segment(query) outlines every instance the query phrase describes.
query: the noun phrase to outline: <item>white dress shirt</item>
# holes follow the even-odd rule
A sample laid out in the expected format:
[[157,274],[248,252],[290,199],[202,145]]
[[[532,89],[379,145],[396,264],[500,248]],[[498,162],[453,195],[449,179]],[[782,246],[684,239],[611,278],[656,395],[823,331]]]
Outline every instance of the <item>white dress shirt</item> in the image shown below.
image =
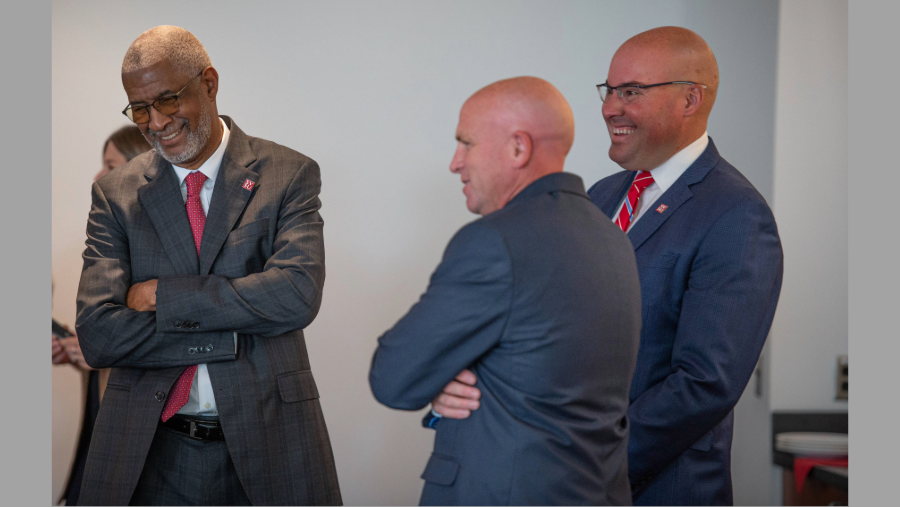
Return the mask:
[[[217,407],[206,364],[199,364],[193,381],[187,403],[176,413],[184,415],[195,415],[214,416],[218,415]],[[220,119],[223,129],[223,137],[217,149],[212,156],[203,163],[196,171],[200,171],[207,177],[200,191],[200,198],[204,212],[207,216],[216,179],[230,135],[229,127]],[[178,178],[183,199],[187,200],[187,187],[184,179],[194,171],[171,164]],[[236,349],[237,336],[235,332],[234,336]]]
[[[656,200],[666,192],[674,183],[702,154],[708,146],[708,133],[704,132],[698,139],[674,155],[661,165],[649,171],[655,181],[643,191],[639,199],[633,217],[628,227],[629,231],[643,214],[655,204]],[[627,193],[613,215],[613,223],[619,215],[627,197]]]

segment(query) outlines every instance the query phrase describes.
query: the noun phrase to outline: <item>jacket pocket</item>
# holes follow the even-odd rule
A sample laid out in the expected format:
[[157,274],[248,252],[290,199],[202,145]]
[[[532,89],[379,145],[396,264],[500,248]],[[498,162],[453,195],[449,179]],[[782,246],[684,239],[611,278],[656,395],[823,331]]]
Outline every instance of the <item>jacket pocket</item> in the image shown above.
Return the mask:
[[305,370],[303,371],[290,372],[280,375],[277,379],[278,387],[281,398],[285,402],[297,402],[306,400],[319,398],[319,394],[314,380],[311,371]]
[[655,255],[640,255],[636,254],[636,262],[639,269],[646,268],[653,268],[670,269],[675,266],[679,258],[680,254],[665,253],[667,254]]
[[226,240],[229,243],[235,243],[247,238],[255,238],[263,235],[267,232],[269,219],[265,217],[241,226],[238,228],[230,232]]
[[107,377],[105,388],[110,389],[124,391],[130,391],[131,389],[143,376],[144,371],[133,368],[111,368]]
[[444,486],[449,486],[454,483],[459,469],[459,464],[448,457],[439,455],[433,453],[421,477],[425,481]]

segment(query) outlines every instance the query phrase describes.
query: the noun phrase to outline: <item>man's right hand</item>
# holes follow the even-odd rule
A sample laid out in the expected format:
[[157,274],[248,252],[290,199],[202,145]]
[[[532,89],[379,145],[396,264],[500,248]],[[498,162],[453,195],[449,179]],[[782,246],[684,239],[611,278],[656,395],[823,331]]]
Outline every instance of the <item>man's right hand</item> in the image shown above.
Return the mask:
[[434,411],[444,417],[456,419],[464,419],[470,416],[471,411],[477,410],[480,406],[479,400],[481,395],[480,390],[474,387],[477,380],[475,375],[467,369],[459,373],[432,402]]
[[52,336],[52,364],[63,364],[71,362],[68,354],[64,347],[59,342],[55,336]]

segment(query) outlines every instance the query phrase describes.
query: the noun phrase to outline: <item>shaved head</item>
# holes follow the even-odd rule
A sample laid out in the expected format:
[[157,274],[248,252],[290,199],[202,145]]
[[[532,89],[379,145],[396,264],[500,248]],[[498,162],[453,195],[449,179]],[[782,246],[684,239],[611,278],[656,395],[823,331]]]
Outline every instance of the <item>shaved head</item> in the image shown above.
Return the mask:
[[543,79],[525,76],[498,81],[481,89],[470,97],[462,107],[456,135],[458,143],[450,170],[461,175],[469,211],[484,215],[500,209],[519,192],[534,181],[548,174],[562,171],[566,157],[574,141],[574,120],[570,106],[559,90]]
[[642,32],[623,43],[613,56],[607,76],[607,85],[618,90],[606,96],[602,110],[611,140],[609,157],[628,171],[651,171],[704,135],[717,92],[719,81],[718,66],[712,50],[700,36],[686,28],[667,26]]
[[703,108],[707,117],[712,109],[719,83],[719,73],[716,59],[711,49],[703,38],[689,29],[673,26],[664,26],[645,31],[627,40],[616,53],[658,52],[667,56],[664,60],[667,73],[674,77],[670,80],[683,80],[706,84],[707,97]]
[[536,77],[524,76],[499,81],[484,87],[469,98],[463,107],[480,111],[486,121],[490,121],[496,128],[506,132],[525,131],[530,135],[535,144],[566,156],[574,142],[574,119],[570,106],[559,90],[545,80]]

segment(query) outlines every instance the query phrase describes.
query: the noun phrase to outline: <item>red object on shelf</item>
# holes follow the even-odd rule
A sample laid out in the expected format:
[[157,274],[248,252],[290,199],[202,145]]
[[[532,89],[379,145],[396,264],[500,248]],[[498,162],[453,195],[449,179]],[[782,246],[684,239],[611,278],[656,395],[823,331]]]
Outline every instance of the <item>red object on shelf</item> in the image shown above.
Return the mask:
[[796,457],[794,460],[794,474],[798,493],[801,492],[806,479],[813,467],[821,465],[824,466],[848,467],[848,457],[836,458]]

